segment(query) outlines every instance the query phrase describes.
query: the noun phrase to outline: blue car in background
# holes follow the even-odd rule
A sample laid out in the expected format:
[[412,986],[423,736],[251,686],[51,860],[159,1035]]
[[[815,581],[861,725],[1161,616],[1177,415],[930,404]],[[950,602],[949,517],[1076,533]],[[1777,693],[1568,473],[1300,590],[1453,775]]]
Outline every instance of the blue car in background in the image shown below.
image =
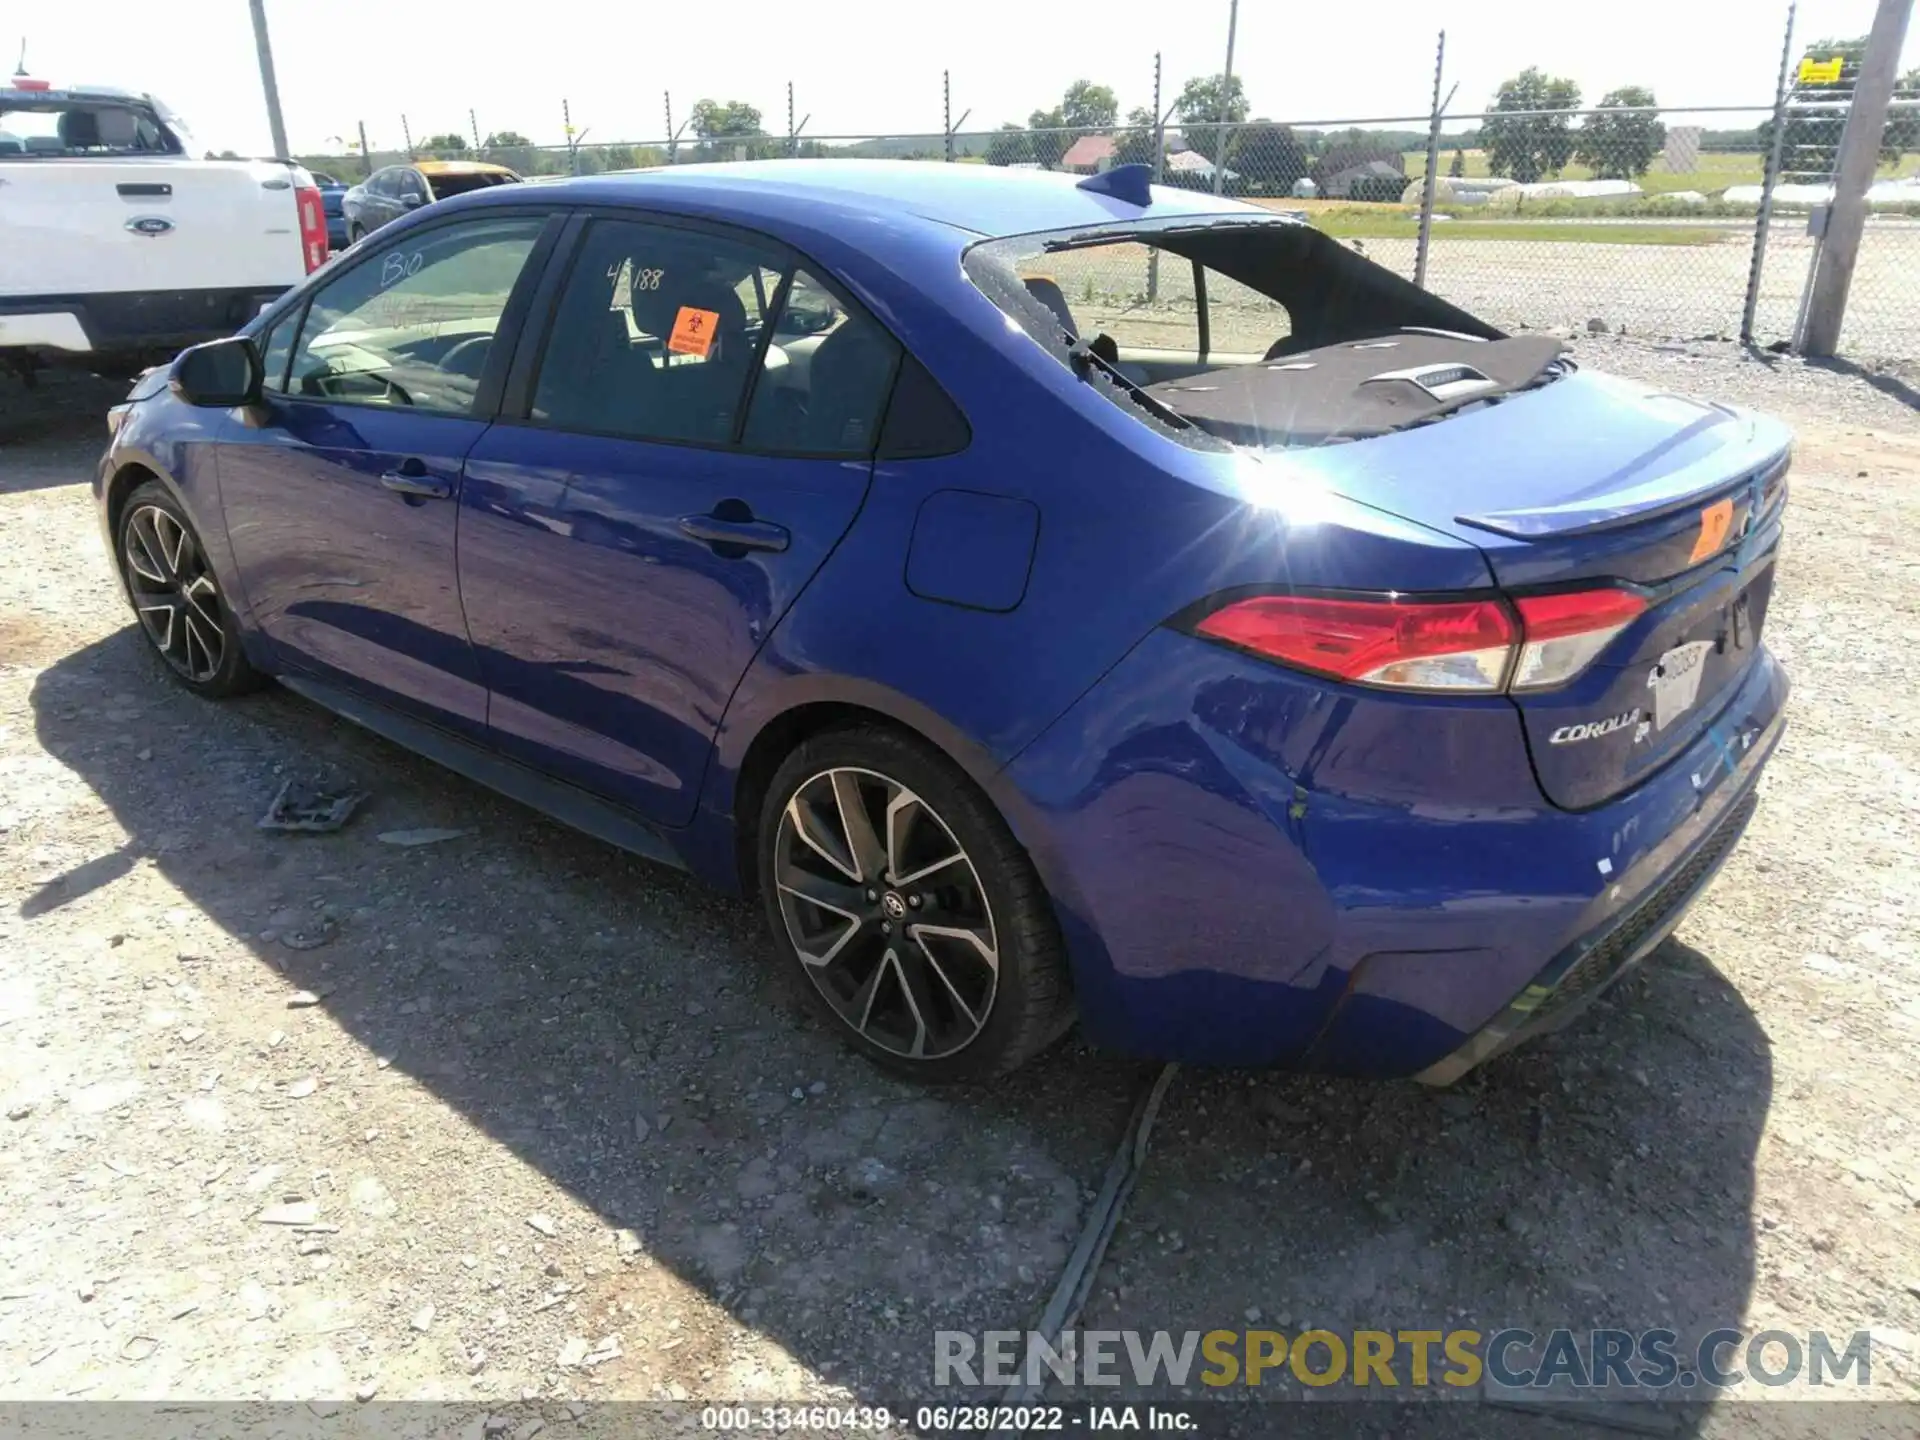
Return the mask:
[[1504,334],[1291,218],[1191,191],[1151,188],[1140,166],[1088,177],[933,164],[796,159],[490,188],[395,221],[228,339],[190,350],[116,407],[95,490],[117,572],[154,654],[191,691],[219,698],[271,677],[341,714],[596,835],[761,900],[784,967],[830,1027],[882,1066],[921,1081],[985,1080],[1027,1061],[1077,1021],[1092,1041],[1143,1055],[1444,1082],[1575,1012],[1666,937],[1739,840],[1783,725],[1788,682],[1762,640],[1782,534],[1791,436],[1774,420],[1581,369],[1552,337]]
[[345,182],[323,172],[310,172],[320,191],[327,232],[327,243],[330,251],[343,250],[349,242],[348,225],[342,201],[349,187]]

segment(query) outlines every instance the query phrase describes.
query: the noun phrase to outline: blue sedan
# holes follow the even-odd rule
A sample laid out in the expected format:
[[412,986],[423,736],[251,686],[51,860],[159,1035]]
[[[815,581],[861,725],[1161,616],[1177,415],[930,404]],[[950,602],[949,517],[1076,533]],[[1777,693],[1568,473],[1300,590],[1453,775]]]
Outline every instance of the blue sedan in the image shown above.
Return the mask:
[[1290,218],[1191,191],[1151,188],[1137,166],[1088,177],[909,162],[773,161],[492,188],[397,221],[229,338],[187,352],[116,407],[95,490],[118,576],[156,657],[188,689],[218,699],[267,678],[557,818],[763,903],[783,968],[830,1028],[881,1065],[922,1081],[985,1080],[1030,1059],[1077,1021],[1091,1040],[1141,1055],[1447,1081],[1579,1009],[1665,938],[1738,841],[1782,726],[1788,684],[1762,640],[1782,531],[1790,435],[1774,421],[1580,369],[1550,336],[1508,336]]

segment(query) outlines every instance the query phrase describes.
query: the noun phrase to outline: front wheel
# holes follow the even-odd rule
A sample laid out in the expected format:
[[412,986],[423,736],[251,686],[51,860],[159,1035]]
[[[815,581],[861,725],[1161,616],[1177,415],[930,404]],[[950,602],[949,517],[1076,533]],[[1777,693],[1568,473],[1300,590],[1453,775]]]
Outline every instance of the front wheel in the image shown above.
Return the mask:
[[357,245],[365,238],[366,232],[357,222],[349,226],[348,235],[348,243],[349,247]]
[[1062,1034],[1072,1020],[1071,992],[1059,933],[1046,895],[1028,859],[988,800],[943,757],[916,740],[887,729],[855,729],[811,739],[784,762],[767,791],[758,834],[759,879],[772,930],[812,1007],[858,1049],[895,1075],[931,1083],[987,1080],[1015,1069]]
[[164,486],[152,480],[136,488],[122,509],[117,529],[117,550],[126,589],[147,640],[175,679],[197,694],[219,699],[257,687],[261,679],[243,655],[238,625],[184,510]]

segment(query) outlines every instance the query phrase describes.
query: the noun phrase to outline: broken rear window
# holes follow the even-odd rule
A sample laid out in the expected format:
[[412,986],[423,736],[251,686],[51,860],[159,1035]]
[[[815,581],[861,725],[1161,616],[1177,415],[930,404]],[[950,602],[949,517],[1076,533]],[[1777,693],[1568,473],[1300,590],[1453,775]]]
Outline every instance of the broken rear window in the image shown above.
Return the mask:
[[30,99],[10,96],[0,100],[0,158],[76,158],[183,153],[182,144],[156,112],[142,107],[110,101],[47,96],[43,93]]
[[1307,226],[1275,217],[1232,217],[1024,235],[985,242],[969,251],[965,265],[973,281],[1029,335],[1106,397],[1158,431],[1196,447],[1290,448],[1361,439],[1441,418],[1555,378],[1571,366],[1549,337],[1509,337]]

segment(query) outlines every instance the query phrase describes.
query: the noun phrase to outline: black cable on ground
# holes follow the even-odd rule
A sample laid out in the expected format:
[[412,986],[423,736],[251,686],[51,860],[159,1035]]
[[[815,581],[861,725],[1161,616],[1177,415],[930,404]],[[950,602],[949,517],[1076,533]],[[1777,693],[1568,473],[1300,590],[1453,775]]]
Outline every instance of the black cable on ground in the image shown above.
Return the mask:
[[[1074,1326],[1095,1284],[1102,1259],[1147,1156],[1151,1130],[1166,1093],[1178,1069],[1177,1063],[1166,1064],[1136,1103],[1127,1128],[1107,1168],[1103,1182],[1084,1221],[1082,1231],[1052,1295],[1034,1330],[1056,1351],[1062,1334]],[[1024,1383],[1024,1379],[1008,1387],[1000,1403],[1009,1407],[1031,1405],[1041,1387]],[[1027,1349],[1023,1344],[1019,1363],[1024,1371]],[[1002,1431],[1008,1437],[1018,1432]]]

